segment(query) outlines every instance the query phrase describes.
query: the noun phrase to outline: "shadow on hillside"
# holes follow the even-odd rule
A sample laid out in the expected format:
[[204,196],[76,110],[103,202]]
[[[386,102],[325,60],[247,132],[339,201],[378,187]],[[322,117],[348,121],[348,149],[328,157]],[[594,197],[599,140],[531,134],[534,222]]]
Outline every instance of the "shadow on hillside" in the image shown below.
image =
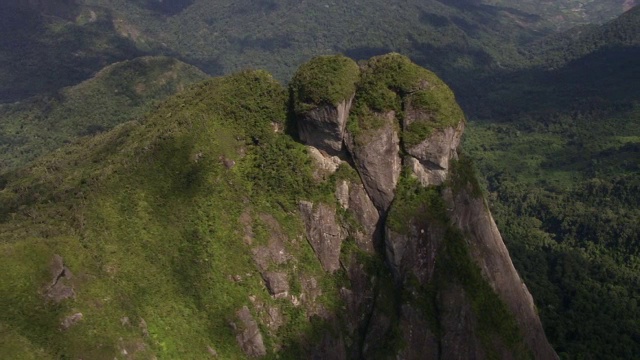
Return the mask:
[[630,47],[618,46],[605,48],[568,63],[558,69],[552,70],[538,68],[512,71],[504,70],[477,76],[472,76],[469,85],[474,92],[472,97],[463,96],[461,103],[467,112],[475,117],[496,120],[506,120],[522,113],[536,114],[571,113],[579,112],[583,113],[617,111],[628,108],[640,98],[640,64],[637,60],[640,56],[640,46]]
[[160,14],[168,16],[172,16],[178,14],[193,4],[196,0],[167,0],[163,1],[153,0],[134,0],[139,6],[156,12]]
[[[0,5],[0,79],[0,103],[17,101],[39,94],[54,91],[66,86],[76,84],[88,78],[105,66],[114,62],[144,55],[130,40],[118,36],[110,19],[102,19],[92,23],[81,25],[44,16],[33,11],[20,10]],[[54,31],[50,25],[52,21],[57,23]]]

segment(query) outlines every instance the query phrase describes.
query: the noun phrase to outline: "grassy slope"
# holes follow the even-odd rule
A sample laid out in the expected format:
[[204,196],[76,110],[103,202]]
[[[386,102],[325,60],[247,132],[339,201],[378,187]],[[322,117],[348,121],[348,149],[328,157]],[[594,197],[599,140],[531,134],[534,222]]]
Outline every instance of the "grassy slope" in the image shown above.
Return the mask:
[[[321,274],[321,269],[308,246],[300,242],[301,223],[291,212],[295,205],[290,200],[297,192],[308,191],[309,174],[302,147],[285,138],[276,139],[269,120],[284,121],[285,91],[267,75],[258,71],[210,81],[166,102],[142,123],[126,123],[112,131],[64,148],[24,169],[7,175],[8,185],[2,192],[1,267],[6,276],[0,283],[0,297],[4,311],[0,319],[3,329],[35,353],[43,351],[53,358],[62,356],[104,358],[126,346],[130,351],[135,343],[169,358],[201,358],[210,344],[224,358],[241,358],[230,324],[235,311],[249,303],[249,295],[254,294],[258,300],[285,310],[289,321],[273,338],[294,348],[283,350],[295,358],[295,343],[312,325],[285,300],[274,300],[269,297],[252,262],[249,247],[243,243],[238,217],[245,210],[252,214],[269,213],[278,220],[289,240],[285,245],[295,258],[286,265],[292,279]],[[62,255],[75,276],[77,299],[58,305],[46,304],[36,290],[48,281],[48,263],[54,253]],[[85,318],[78,326],[66,332],[58,331],[61,318],[75,312],[82,312]],[[136,325],[142,317],[148,325],[149,337],[143,337]],[[238,160],[237,166],[227,171],[219,157]],[[324,284],[332,278],[318,279],[326,297],[334,293]],[[256,168],[265,157],[270,161],[265,164],[275,172],[264,172]],[[257,232],[255,242],[265,244],[268,233]],[[118,319],[126,316],[132,320],[133,327],[122,326]],[[272,154],[280,146],[286,146],[286,154]],[[286,178],[277,178],[278,187],[270,186],[276,173]],[[262,146],[254,150],[252,138],[260,139]],[[244,280],[236,283],[229,278],[240,274]]]
[[6,171],[15,168],[80,136],[93,134],[107,130],[119,124],[141,115],[152,108],[155,103],[206,77],[200,70],[171,58],[157,57],[145,57],[110,65],[102,70],[92,78],[74,86],[62,89],[54,95],[37,97],[19,103],[0,105],[0,168]]

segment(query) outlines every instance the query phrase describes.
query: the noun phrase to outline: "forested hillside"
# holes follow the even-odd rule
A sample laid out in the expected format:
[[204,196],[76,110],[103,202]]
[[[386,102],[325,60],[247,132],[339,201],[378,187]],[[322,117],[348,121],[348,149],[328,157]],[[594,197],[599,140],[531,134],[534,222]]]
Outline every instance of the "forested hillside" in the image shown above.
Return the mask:
[[109,16],[99,10],[81,13],[74,5],[31,8],[28,3],[20,6],[3,0],[0,4],[0,103],[20,100],[39,94],[55,91],[63,87],[76,84],[90,77],[100,69],[114,62],[132,58],[143,54],[139,47],[131,41],[118,35],[115,31]]
[[596,357],[627,359],[640,352],[640,256],[640,104],[640,47],[637,40],[640,33],[640,8],[636,8],[611,23],[598,27],[590,27],[547,40],[537,56],[549,67],[504,77],[499,89],[488,92],[486,106],[475,112],[483,117],[473,122],[464,146],[474,158],[481,174],[485,177],[492,208],[518,268],[523,274],[538,304],[545,327],[558,352],[568,358]]
[[129,1],[78,0],[55,2],[12,1],[0,4],[0,85],[0,102],[12,101],[77,83],[112,62],[144,55],[170,55],[197,66],[213,76],[248,68],[268,69],[281,81],[287,81],[296,67],[314,55],[340,53],[361,59],[391,51],[402,52],[436,72],[459,91],[465,91],[471,84],[468,79],[504,67],[520,67],[526,59],[517,50],[519,46],[541,38],[561,25],[565,27],[593,20],[610,18],[622,12],[622,2],[593,1],[581,12],[574,11],[582,2],[566,1],[557,6],[532,6],[515,2],[443,1],[434,0],[399,2],[378,1],[363,3],[356,1],[318,3],[307,1],[268,0],[260,1]]
[[206,79],[206,75],[196,68],[171,58],[161,57],[143,57],[113,64],[103,69],[92,78],[74,86],[64,88],[52,94],[38,96],[19,103],[9,104],[0,104],[0,170],[5,171],[14,169],[81,136],[94,135],[108,130],[122,123],[142,115],[154,105],[167,97],[183,90],[191,84]]
[[248,71],[204,81],[168,99],[141,118],[47,154],[27,166],[3,174],[0,186],[0,273],[0,353],[9,359],[112,358],[229,359],[324,359],[399,358],[431,360],[476,358],[553,359],[558,357],[547,340],[530,294],[516,271],[485,202],[469,162],[457,153],[466,120],[450,88],[434,74],[397,53],[373,58],[360,66],[344,56],[319,57],[301,67],[288,91],[265,71]]

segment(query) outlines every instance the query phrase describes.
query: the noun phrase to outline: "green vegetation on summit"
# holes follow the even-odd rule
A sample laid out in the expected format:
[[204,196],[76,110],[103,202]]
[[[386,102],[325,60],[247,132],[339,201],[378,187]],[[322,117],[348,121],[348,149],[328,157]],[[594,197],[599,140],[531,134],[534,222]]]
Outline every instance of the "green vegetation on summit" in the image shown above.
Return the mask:
[[292,80],[290,86],[293,93],[293,99],[297,113],[301,113],[310,108],[320,105],[337,105],[341,102],[349,99],[355,94],[356,88],[356,84],[360,76],[360,71],[357,64],[352,59],[338,55],[336,56],[319,56],[302,65],[298,70]]
[[453,93],[448,86],[433,73],[413,63],[406,57],[399,54],[388,54],[374,57],[363,65],[361,79],[357,86],[358,90],[354,103],[349,126],[357,137],[358,129],[375,129],[381,124],[374,114],[393,111],[399,119],[404,119],[408,111],[423,113],[422,118],[411,122],[404,121],[402,136],[405,146],[410,147],[416,145],[430,136],[433,130],[457,126],[459,122],[464,121],[464,114],[457,103]]

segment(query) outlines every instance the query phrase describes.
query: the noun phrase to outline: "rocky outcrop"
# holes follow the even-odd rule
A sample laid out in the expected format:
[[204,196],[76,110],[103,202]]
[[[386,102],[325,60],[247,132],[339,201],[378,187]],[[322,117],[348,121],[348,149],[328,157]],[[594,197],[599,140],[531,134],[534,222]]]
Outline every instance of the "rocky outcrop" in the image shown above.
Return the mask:
[[348,134],[346,141],[347,147],[353,158],[354,163],[370,198],[380,211],[386,211],[393,200],[395,188],[400,177],[402,163],[400,155],[400,142],[397,130],[395,112],[388,112],[387,114],[374,114],[382,124],[374,129],[361,130],[357,135]]
[[310,202],[302,201],[300,204],[300,209],[305,225],[307,238],[322,266],[325,271],[332,273],[339,269],[340,265],[339,261],[341,245],[347,235],[337,221],[335,209],[327,205],[322,203],[315,205]]
[[342,101],[336,105],[322,105],[306,112],[297,121],[300,140],[305,143],[329,154],[334,155],[341,153],[343,145],[343,141],[346,124],[353,97]]
[[[258,246],[252,249],[253,259],[261,273],[265,273],[270,268],[275,265],[281,265],[287,262],[291,257],[284,246],[287,239],[277,220],[268,214],[260,214],[260,220],[268,227],[270,236],[267,245],[263,246]],[[251,223],[252,219],[247,211],[240,216],[240,221],[243,227],[245,242],[249,244],[253,241],[254,233]]]
[[[314,176],[318,181],[325,181],[341,164],[329,154],[339,154],[343,142],[348,152],[341,154],[342,161],[353,166],[359,177],[341,178],[335,181],[336,204],[347,214],[337,223],[335,210],[325,204],[299,203],[308,238],[325,271],[334,272],[342,265],[350,286],[341,288],[340,295],[347,308],[343,330],[360,344],[348,354],[354,358],[369,358],[386,348],[402,345],[389,356],[405,359],[485,359],[494,356],[505,359],[533,354],[536,359],[553,359],[558,358],[545,337],[531,297],[514,268],[494,222],[481,197],[474,197],[468,188],[469,179],[456,178],[459,145],[465,125],[463,115],[449,88],[436,77],[395,56],[377,58],[362,70],[362,79],[357,91],[367,91],[365,97],[356,92],[352,125],[345,127],[348,109],[345,102],[339,107],[316,107],[299,118],[300,139],[311,146],[309,152],[323,176]],[[393,288],[382,286],[371,268],[366,268],[358,256],[340,256],[340,244],[348,234],[365,253],[374,256],[381,248],[393,278]],[[502,307],[501,301],[516,321],[505,320],[502,328],[492,328],[478,311]],[[399,69],[404,78],[388,77],[383,74],[390,68]],[[408,183],[399,199],[396,192],[402,176]],[[402,110],[385,101],[394,96],[402,100]],[[322,339],[343,346],[334,337]],[[504,330],[518,332],[516,322],[523,339]],[[398,338],[383,345],[380,339]],[[488,297],[496,303],[488,303],[478,296]],[[383,234],[383,247],[375,246]],[[393,228],[388,219],[395,216]],[[404,153],[401,159],[401,134]]]
[[380,214],[366,192],[362,184],[346,180],[339,180],[336,186],[336,198],[343,209],[355,220],[355,224],[350,224],[347,229],[349,233],[356,241],[359,248],[369,253],[373,253],[375,247],[379,241],[379,234],[378,234]]
[[280,272],[267,272],[263,275],[265,282],[266,286],[270,294],[276,298],[288,298],[289,284],[287,278],[287,274]]
[[83,319],[83,314],[81,313],[75,313],[73,314],[68,316],[64,318],[60,325],[61,330],[67,330],[79,322]]
[[264,344],[262,335],[259,330],[258,325],[251,314],[249,308],[245,306],[236,313],[238,320],[238,324],[232,322],[232,327],[236,330],[237,334],[236,339],[239,345],[248,357],[260,357],[266,355],[266,348]]
[[448,173],[450,161],[458,158],[457,151],[464,129],[464,122],[460,122],[457,127],[448,127],[443,129],[435,130],[428,138],[416,145],[406,149],[409,156],[406,161],[408,166],[421,182],[423,186],[440,185],[446,180]]
[[55,303],[59,303],[67,299],[75,297],[75,292],[71,282],[73,276],[71,272],[64,264],[63,258],[59,255],[55,254],[52,259],[50,265],[51,281],[45,288],[44,292],[47,299]]
[[314,179],[319,180],[325,179],[336,171],[342,162],[338,156],[332,156],[327,154],[323,154],[321,151],[314,147],[308,145],[307,149],[308,153],[313,161],[315,165],[313,168],[313,175]]
[[472,256],[490,285],[503,301],[514,316],[521,330],[526,343],[536,359],[556,359],[557,355],[546,339],[533,299],[526,286],[516,271],[496,224],[482,197],[475,197],[466,189],[452,196],[452,220],[467,236]]

